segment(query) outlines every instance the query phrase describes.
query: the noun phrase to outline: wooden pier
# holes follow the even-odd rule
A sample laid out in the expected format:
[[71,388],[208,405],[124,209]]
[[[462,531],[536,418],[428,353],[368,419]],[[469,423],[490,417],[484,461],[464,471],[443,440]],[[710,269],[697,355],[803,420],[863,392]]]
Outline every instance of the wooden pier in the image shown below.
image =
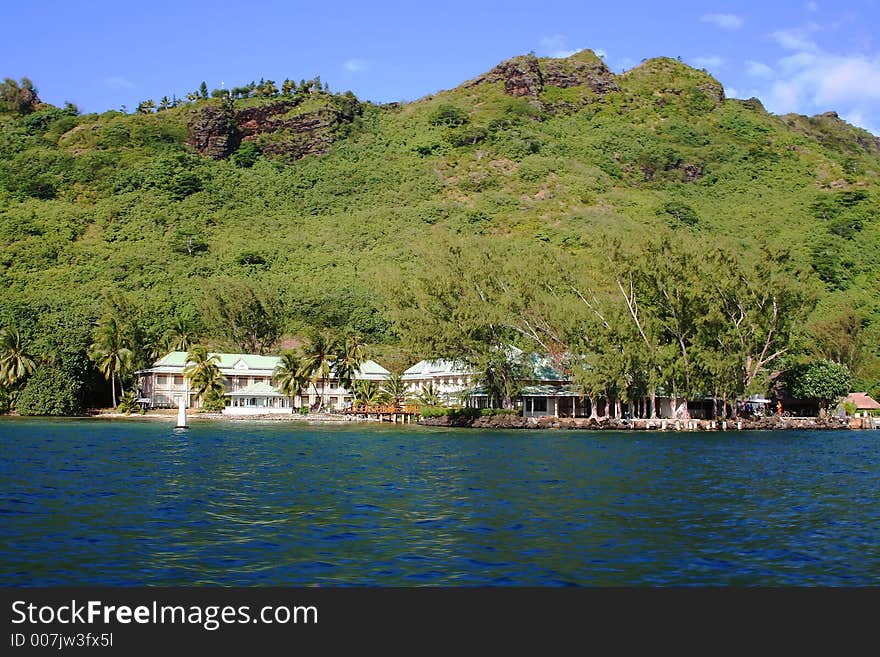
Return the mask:
[[359,419],[372,420],[397,424],[408,424],[415,423],[421,415],[420,407],[413,405],[402,405],[391,404],[387,405],[357,405],[345,411],[346,415],[354,416]]

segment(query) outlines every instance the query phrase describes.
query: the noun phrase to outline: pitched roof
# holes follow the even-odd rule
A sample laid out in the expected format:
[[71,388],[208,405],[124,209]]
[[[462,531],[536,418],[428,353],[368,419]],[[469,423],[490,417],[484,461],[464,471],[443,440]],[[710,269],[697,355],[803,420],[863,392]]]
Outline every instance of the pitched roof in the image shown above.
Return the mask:
[[[218,366],[221,370],[228,369],[234,369],[237,363],[242,362],[248,369],[267,370],[274,370],[280,360],[279,356],[258,355],[254,354],[210,352],[208,356],[216,356],[218,360]],[[172,351],[154,363],[154,367],[182,367],[186,365],[187,351]]]
[[355,376],[356,379],[373,380],[387,380],[392,375],[389,371],[374,361],[372,360],[366,360],[361,365]]
[[857,410],[880,410],[880,404],[865,392],[855,392],[849,394],[845,400],[845,402],[854,403]]
[[[577,386],[569,385],[556,386],[543,384],[545,385],[528,385],[521,388],[518,397],[578,397],[582,396],[582,392]],[[471,392],[471,396],[479,397],[488,395],[488,390],[484,387],[474,387]]]
[[435,359],[431,360],[422,360],[417,363],[406,370],[402,377],[405,380],[432,376],[453,375],[468,375],[473,373],[471,368],[464,364],[458,361],[450,359]]
[[[522,363],[528,371],[527,378],[531,380],[560,382],[570,380],[562,372],[553,365],[550,358],[532,353],[527,354],[515,347],[511,346],[507,348],[507,356],[512,360],[516,360]],[[473,374],[473,369],[462,362],[450,359],[421,360],[405,371],[402,378],[406,380],[417,379],[434,376],[441,376]]]
[[[280,356],[233,353],[210,352],[208,356],[216,356],[218,360],[218,367],[222,370],[230,371],[239,369],[244,370],[260,370],[272,372],[280,362]],[[390,376],[390,372],[373,360],[365,360],[354,378],[372,380],[387,380]],[[177,367],[181,368],[185,366],[188,352],[180,351],[172,351],[154,363],[153,367]]]
[[539,356],[536,354],[529,354],[522,359],[524,363],[531,371],[533,379],[539,381],[563,381],[570,380],[560,370],[553,366],[551,359],[545,356]]

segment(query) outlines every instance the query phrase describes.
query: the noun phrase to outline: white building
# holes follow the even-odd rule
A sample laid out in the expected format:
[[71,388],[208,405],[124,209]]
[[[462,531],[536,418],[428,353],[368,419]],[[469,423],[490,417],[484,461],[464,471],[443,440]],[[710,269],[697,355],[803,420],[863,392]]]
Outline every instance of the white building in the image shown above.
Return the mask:
[[[570,385],[571,381],[548,358],[526,353],[510,345],[507,349],[510,359],[516,359],[527,372],[516,403],[526,417],[556,416],[571,417],[589,414],[589,407],[576,388]],[[477,408],[487,408],[489,403],[487,392],[484,388],[476,386],[476,378],[473,369],[461,362],[451,359],[421,360],[405,371],[402,378],[411,394],[416,396],[431,385],[446,406],[464,404]]]
[[[340,411],[351,405],[351,393],[340,385],[332,369],[326,392],[320,380],[308,385],[300,397],[292,400],[285,396],[272,385],[273,374],[280,361],[280,357],[248,354],[210,353],[217,358],[217,364],[224,379],[226,407],[222,413],[230,415],[290,414],[304,404],[315,406],[319,396],[324,395],[324,408]],[[180,399],[184,399],[189,407],[197,407],[201,404],[190,390],[189,383],[183,374],[187,352],[173,351],[154,363],[153,367],[138,372],[140,397],[149,407],[176,407]],[[355,375],[355,380],[371,380],[380,383],[388,380],[391,373],[372,360],[366,360]]]
[[473,386],[474,371],[462,362],[449,359],[421,360],[405,371],[401,378],[412,396],[417,396],[424,390],[430,388],[434,390],[446,404],[460,403],[459,395]]

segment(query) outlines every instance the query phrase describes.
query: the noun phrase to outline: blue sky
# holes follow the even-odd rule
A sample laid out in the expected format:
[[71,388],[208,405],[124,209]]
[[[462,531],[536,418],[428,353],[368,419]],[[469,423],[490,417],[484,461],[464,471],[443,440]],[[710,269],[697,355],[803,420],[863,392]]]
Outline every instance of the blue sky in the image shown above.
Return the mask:
[[141,100],[175,94],[182,97],[205,80],[210,88],[239,85],[254,79],[310,78],[318,74],[336,90],[352,89],[360,98],[380,102],[412,100],[470,79],[506,58],[531,51],[539,55],[561,56],[586,47],[601,53],[612,70],[621,72],[652,56],[678,56],[691,65],[708,70],[723,83],[730,97],[759,97],[770,111],[813,114],[833,109],[846,119],[880,135],[880,0],[818,0],[718,2],[629,2],[519,1],[491,2],[448,0],[441,2],[248,2],[126,1],[3,2],[0,21],[7,26],[0,44],[0,76],[32,78],[44,100],[58,105],[69,99],[87,113],[136,106]]

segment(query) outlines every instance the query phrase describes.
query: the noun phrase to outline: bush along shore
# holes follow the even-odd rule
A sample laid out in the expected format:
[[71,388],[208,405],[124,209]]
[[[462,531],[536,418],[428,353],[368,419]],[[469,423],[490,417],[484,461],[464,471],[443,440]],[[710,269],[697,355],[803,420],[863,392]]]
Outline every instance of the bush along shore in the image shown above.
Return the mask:
[[575,429],[590,430],[717,431],[756,430],[834,430],[872,428],[871,418],[809,417],[795,417],[773,416],[750,419],[720,421],[700,419],[651,419],[587,418],[523,417],[513,413],[500,413],[484,414],[470,412],[430,416],[423,416],[417,423],[428,426],[511,429]]

